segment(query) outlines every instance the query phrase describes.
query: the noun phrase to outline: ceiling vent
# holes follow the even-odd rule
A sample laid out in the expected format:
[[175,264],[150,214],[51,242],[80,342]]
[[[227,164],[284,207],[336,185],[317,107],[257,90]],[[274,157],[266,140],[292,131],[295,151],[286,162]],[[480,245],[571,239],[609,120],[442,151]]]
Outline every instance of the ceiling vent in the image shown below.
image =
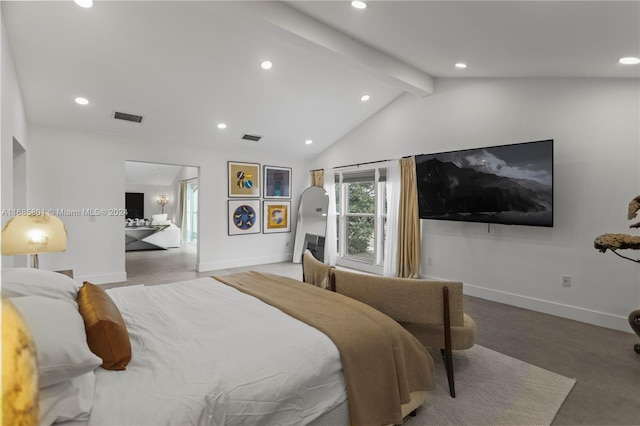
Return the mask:
[[263,136],[260,136],[248,134],[244,134],[241,139],[246,140],[257,142],[258,140],[259,142],[262,137]]
[[142,123],[143,117],[138,115],[130,114],[115,111],[114,114],[113,118],[116,119],[121,120],[138,123]]

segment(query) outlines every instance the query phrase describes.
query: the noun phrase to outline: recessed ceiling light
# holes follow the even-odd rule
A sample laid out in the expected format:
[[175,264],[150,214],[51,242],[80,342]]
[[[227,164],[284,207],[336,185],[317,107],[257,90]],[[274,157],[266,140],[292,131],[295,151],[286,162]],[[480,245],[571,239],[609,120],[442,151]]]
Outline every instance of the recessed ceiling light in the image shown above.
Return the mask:
[[75,3],[79,6],[85,8],[89,8],[93,6],[93,0],[74,0]]
[[640,58],[636,57],[624,57],[620,59],[619,58],[619,63],[627,65],[633,65],[640,64]]
[[313,143],[313,141],[309,139],[305,141],[305,144],[309,145]]
[[266,70],[271,69],[272,67],[272,62],[268,61],[264,61],[261,63],[261,67]]
[[459,62],[455,64],[455,67],[458,68],[462,69],[467,68],[467,64]]
[[365,2],[357,0],[351,2],[352,7],[359,9],[364,9],[368,6],[367,5]]
[[227,125],[224,123],[220,123],[216,126],[220,129],[224,129],[227,128]]
[[360,100],[364,102],[368,101],[370,99],[370,95],[366,94],[362,96],[361,96]]
[[80,105],[85,105],[89,104],[89,101],[85,98],[81,97],[77,97],[76,99],[75,97],[75,102]]

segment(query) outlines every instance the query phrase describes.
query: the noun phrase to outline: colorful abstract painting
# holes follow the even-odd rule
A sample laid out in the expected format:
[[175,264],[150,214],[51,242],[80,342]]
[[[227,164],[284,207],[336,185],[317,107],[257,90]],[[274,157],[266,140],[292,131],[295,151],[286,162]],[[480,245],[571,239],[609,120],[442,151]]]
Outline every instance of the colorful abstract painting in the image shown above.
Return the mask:
[[264,176],[263,180],[264,186],[264,198],[291,198],[291,168],[283,167],[268,166],[264,165]]
[[260,200],[228,200],[229,217],[228,232],[229,235],[236,235],[258,233],[260,232]]
[[241,197],[245,198],[250,197],[260,197],[260,164],[256,163],[246,163],[234,162],[228,161],[228,195],[230,198],[235,197]]
[[263,229],[263,233],[290,232],[290,202],[263,201],[263,216],[264,220]]

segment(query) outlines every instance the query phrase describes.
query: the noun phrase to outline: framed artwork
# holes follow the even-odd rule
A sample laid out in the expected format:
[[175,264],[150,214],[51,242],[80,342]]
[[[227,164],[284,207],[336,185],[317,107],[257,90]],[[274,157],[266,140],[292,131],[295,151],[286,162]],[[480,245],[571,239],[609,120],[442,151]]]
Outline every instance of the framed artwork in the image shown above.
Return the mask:
[[260,200],[228,200],[228,235],[236,235],[260,233]]
[[290,221],[290,208],[291,204],[290,201],[265,201],[263,203],[263,233],[291,232]]
[[245,198],[250,197],[260,197],[260,164],[256,163],[246,163],[234,162],[228,161],[228,194],[229,198],[236,197],[241,197]]
[[264,172],[263,180],[264,186],[264,198],[282,198],[291,199],[291,168],[283,167],[268,166],[264,165]]

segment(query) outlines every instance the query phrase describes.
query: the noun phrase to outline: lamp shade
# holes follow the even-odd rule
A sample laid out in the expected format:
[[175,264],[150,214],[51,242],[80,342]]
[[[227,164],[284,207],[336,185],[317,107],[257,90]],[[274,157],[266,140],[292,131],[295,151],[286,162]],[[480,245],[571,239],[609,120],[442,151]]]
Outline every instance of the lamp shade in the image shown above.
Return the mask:
[[20,216],[17,216],[8,221],[2,230],[2,239],[1,250],[3,255],[22,255],[65,251],[67,247],[67,232],[63,223],[58,217],[43,213]]

